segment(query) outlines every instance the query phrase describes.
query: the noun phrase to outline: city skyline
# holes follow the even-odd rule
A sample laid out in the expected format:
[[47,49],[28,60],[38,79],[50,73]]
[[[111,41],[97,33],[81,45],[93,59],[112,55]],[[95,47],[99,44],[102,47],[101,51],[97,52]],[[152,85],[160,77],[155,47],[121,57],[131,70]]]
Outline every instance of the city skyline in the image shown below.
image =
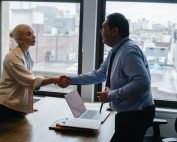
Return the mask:
[[[38,6],[42,6],[55,7],[59,9],[59,10],[68,11],[69,13],[70,14],[75,15],[77,13],[76,8],[77,5],[75,3],[65,3],[49,2],[11,2],[10,5],[10,9],[18,9],[22,7],[24,8],[22,9],[27,9],[34,8]],[[67,6],[65,5],[67,4]]]
[[137,21],[145,17],[149,20],[153,22],[157,22],[158,21],[160,23],[167,24],[169,20],[170,21],[173,21],[173,23],[177,23],[177,18],[175,14],[173,14],[177,12],[177,2],[176,4],[160,3],[152,3],[134,2],[107,2],[106,5],[106,12],[109,13],[118,12],[122,13],[129,19],[134,20],[132,21]]

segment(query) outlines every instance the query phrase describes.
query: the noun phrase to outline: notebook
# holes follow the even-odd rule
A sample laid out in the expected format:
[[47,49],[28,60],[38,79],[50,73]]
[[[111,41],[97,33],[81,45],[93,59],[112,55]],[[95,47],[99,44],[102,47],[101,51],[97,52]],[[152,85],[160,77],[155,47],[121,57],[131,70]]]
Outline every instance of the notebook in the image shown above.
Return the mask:
[[66,100],[67,104],[68,102],[69,107],[71,110],[75,118],[90,119],[96,120],[100,120],[102,124],[106,119],[107,119],[110,114],[110,112],[105,110],[102,111],[100,115],[100,113],[99,110],[93,110],[87,109],[79,94],[77,90],[74,90],[68,93],[64,96]]
[[[92,119],[88,120],[87,119],[71,118],[64,118],[66,119],[61,119],[56,122],[56,126],[71,128],[78,128],[82,129],[80,128],[87,129],[91,129],[95,130],[99,129],[101,122],[98,120],[94,121],[96,120],[90,120]],[[93,125],[90,125],[91,124]]]
[[[58,130],[72,130],[79,131],[81,130],[84,131],[82,130],[87,131],[98,130],[100,128],[101,122],[102,121],[96,120],[87,119],[71,118],[62,118],[64,119],[60,119],[56,121],[49,126],[49,129]],[[91,124],[93,125],[90,125]]]

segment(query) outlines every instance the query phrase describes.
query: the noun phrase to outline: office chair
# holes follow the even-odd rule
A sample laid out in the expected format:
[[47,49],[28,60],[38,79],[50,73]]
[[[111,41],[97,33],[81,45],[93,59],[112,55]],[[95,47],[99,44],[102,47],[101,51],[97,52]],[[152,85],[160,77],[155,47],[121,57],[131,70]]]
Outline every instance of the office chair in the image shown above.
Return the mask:
[[161,142],[162,139],[160,133],[160,125],[163,124],[167,124],[168,123],[167,120],[163,119],[159,119],[155,118],[153,121],[152,125],[150,127],[154,128],[153,129],[153,135],[151,136],[145,136],[144,141],[142,142]]
[[[177,142],[177,138],[165,138],[161,140],[163,141],[161,142]],[[177,118],[176,118],[174,126],[175,128],[176,134],[177,132]]]

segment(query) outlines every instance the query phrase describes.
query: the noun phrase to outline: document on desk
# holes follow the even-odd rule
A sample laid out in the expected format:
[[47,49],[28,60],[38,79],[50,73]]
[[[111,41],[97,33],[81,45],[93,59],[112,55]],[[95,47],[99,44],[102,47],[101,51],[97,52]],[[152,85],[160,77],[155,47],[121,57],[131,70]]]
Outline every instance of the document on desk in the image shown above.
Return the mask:
[[86,119],[72,118],[63,118],[65,119],[60,119],[55,122],[54,126],[56,126],[55,128],[57,129],[57,127],[60,129],[76,129],[74,128],[79,129],[83,129],[98,130],[100,128],[101,122],[100,120],[90,120]]

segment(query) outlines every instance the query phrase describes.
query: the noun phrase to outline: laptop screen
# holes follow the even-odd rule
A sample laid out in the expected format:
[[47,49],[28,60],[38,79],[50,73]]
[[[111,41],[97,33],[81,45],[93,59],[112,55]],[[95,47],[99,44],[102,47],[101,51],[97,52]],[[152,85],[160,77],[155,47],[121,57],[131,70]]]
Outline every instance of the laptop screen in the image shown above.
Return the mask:
[[82,100],[81,99],[81,98],[78,92],[76,91],[78,90],[74,90],[68,93],[64,96],[72,112],[75,118],[76,116],[76,118],[83,114],[86,110],[86,108]]

